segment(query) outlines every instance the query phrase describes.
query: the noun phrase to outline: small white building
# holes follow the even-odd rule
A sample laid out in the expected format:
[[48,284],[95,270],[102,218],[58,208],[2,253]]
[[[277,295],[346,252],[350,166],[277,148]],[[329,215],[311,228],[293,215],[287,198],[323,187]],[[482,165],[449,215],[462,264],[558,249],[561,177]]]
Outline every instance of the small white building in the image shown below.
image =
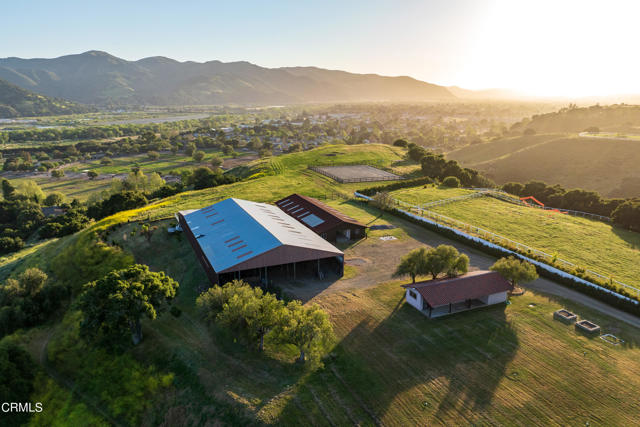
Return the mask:
[[433,318],[477,308],[505,302],[507,298],[507,293],[512,289],[512,285],[497,272],[483,270],[471,272],[457,277],[439,279],[421,282],[403,286],[406,290],[406,301],[427,316]]

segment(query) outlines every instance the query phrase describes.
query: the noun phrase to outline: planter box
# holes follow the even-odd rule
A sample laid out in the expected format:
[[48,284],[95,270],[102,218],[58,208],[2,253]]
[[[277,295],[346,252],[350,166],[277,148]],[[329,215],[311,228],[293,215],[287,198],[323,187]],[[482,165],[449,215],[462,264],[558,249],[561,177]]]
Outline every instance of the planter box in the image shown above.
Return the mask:
[[553,318],[556,320],[562,321],[563,323],[570,324],[574,323],[577,319],[577,315],[564,309],[556,310],[553,314]]
[[582,320],[580,321],[575,323],[575,326],[576,330],[583,333],[591,336],[594,335],[598,335],[600,331],[600,326],[597,325],[587,320]]

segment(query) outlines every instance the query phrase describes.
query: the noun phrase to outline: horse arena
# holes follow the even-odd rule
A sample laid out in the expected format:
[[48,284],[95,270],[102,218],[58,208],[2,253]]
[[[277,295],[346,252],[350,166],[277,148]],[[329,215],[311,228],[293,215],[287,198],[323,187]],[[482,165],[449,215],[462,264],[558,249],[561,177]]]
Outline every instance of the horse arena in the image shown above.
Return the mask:
[[333,166],[311,167],[311,169],[321,174],[331,178],[338,182],[345,183],[384,181],[399,180],[403,178],[390,172],[389,172],[366,165],[353,165],[349,166]]

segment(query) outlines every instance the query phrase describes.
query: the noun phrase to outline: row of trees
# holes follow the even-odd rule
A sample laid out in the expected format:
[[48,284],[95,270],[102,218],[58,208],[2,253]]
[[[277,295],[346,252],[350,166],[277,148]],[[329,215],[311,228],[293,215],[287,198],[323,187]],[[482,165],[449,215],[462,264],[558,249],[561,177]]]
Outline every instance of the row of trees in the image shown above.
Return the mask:
[[264,292],[259,288],[254,288],[242,281],[235,280],[222,286],[216,285],[200,295],[197,300],[197,305],[203,317],[226,327],[235,333],[237,337],[244,339],[251,346],[256,346],[261,352],[264,348],[264,343],[267,336],[276,343],[293,345],[299,350],[299,362],[304,362],[307,355],[314,357],[320,354],[333,339],[332,327],[327,314],[317,306],[304,307],[300,301],[292,301],[287,304],[282,300],[278,300],[274,294]]
[[[446,160],[444,156],[425,149],[425,148],[414,143],[406,143],[408,149],[407,156],[414,161],[421,164],[422,175],[443,181],[449,177],[457,178],[462,185],[468,187],[491,187],[495,185],[492,181],[482,175],[476,170],[460,166],[458,162],[454,160]],[[396,145],[403,146],[406,141],[400,140],[395,142]]]
[[640,230],[640,199],[604,199],[597,192],[578,189],[567,190],[559,185],[551,185],[538,181],[531,181],[525,184],[511,182],[503,185],[502,190],[511,194],[522,196],[533,196],[541,202],[555,208],[574,210],[586,212],[604,216],[610,216],[619,225],[634,230]]

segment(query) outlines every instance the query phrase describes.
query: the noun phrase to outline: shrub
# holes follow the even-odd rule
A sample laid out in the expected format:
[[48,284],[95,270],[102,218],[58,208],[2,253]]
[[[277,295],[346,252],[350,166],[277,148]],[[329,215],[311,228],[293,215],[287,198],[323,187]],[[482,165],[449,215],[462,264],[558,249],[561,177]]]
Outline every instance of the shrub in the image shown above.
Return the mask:
[[442,183],[444,186],[452,188],[456,188],[460,187],[460,181],[457,177],[451,176],[445,177]]

